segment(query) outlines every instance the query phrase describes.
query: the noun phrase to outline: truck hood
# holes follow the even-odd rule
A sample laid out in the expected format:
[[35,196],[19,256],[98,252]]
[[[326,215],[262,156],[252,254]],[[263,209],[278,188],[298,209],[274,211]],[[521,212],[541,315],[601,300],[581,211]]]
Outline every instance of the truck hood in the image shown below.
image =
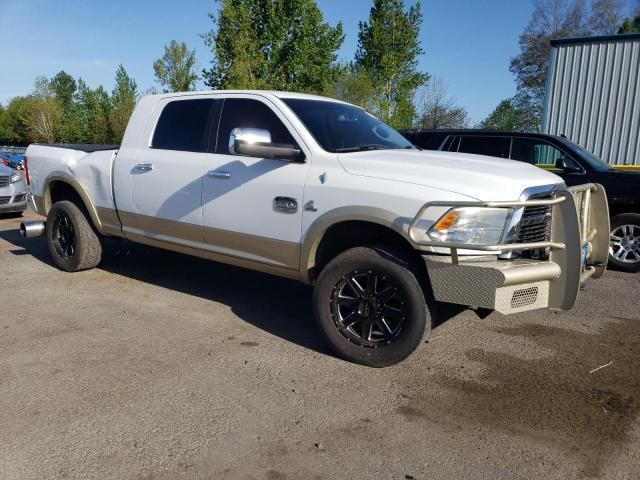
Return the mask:
[[350,174],[384,179],[421,185],[453,192],[485,201],[517,200],[525,189],[536,186],[562,184],[563,180],[559,176],[529,164],[522,162],[479,155],[433,151],[403,150],[375,150],[340,154],[338,159],[343,168]]

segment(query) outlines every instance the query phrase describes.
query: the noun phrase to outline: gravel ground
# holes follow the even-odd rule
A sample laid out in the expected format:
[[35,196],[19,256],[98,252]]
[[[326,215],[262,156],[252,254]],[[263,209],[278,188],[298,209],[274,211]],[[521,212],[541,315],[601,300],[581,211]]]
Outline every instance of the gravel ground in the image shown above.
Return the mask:
[[504,479],[640,478],[640,276],[610,271],[604,279],[589,282],[573,311],[561,314],[541,311],[505,317],[495,313],[482,320],[471,311],[446,307],[428,342],[404,364],[384,369],[371,369],[341,361],[328,352],[313,324],[310,306],[311,289],[294,282],[123,242],[108,242],[104,262],[98,269],[75,274],[60,273],[50,263],[44,239],[23,240],[16,231],[20,219],[0,218],[0,478],[7,479],[438,479],[469,478]]

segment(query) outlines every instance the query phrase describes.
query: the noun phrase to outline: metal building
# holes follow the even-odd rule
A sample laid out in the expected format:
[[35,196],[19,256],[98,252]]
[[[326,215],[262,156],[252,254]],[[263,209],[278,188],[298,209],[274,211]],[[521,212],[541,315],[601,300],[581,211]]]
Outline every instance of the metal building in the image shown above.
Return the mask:
[[640,165],[640,34],[571,38],[552,40],[542,126],[542,133],[563,135],[612,165]]

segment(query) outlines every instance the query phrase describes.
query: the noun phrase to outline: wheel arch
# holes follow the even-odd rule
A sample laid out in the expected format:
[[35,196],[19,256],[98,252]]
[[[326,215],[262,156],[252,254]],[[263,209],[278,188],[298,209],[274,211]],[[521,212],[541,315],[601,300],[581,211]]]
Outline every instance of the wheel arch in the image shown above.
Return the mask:
[[640,201],[635,202],[613,202],[609,204],[609,209],[610,217],[612,218],[615,216],[623,214],[640,214]]
[[[420,260],[420,255],[410,240],[407,231],[407,226],[410,220],[401,218],[389,211],[382,208],[364,207],[345,207],[327,213],[317,219],[309,228],[302,244],[300,266],[302,280],[312,285],[323,266],[338,254],[353,247],[375,244],[389,247],[394,251],[400,251],[413,259]],[[423,261],[417,261],[418,268],[427,271]]]
[[100,234],[103,234],[102,224],[95,207],[89,195],[79,182],[71,176],[64,174],[51,175],[47,180],[44,190],[44,204],[45,216],[49,213],[54,203],[65,200],[71,201],[88,214],[93,225]]

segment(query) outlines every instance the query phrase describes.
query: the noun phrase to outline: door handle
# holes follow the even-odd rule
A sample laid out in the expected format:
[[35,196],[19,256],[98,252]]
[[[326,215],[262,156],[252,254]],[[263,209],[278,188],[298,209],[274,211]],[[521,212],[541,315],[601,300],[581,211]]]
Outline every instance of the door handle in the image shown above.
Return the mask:
[[207,174],[209,177],[223,179],[230,179],[231,177],[231,173],[227,171],[209,171]]
[[149,171],[153,170],[153,164],[149,163],[138,163],[135,165],[135,169],[142,171]]

